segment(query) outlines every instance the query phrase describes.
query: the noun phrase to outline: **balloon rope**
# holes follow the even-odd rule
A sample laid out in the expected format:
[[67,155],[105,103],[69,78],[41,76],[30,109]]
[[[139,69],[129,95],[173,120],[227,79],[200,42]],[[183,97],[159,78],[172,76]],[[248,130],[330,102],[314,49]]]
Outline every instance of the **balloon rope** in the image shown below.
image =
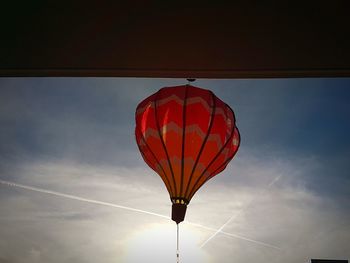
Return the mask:
[[177,249],[176,251],[177,261],[175,262],[179,263],[179,224],[177,224]]

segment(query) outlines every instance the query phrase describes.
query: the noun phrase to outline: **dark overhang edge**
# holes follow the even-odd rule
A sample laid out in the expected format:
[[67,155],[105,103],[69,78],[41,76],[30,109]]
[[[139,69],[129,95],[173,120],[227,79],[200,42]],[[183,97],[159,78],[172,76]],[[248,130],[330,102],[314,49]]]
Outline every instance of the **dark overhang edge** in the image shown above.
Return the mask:
[[194,78],[230,79],[245,78],[293,78],[326,77],[350,77],[350,69],[308,69],[258,70],[165,70],[161,69],[157,70],[143,69],[80,69],[64,68],[48,69],[42,68],[44,69],[0,69],[0,77],[140,77],[163,78],[187,78],[190,76]]

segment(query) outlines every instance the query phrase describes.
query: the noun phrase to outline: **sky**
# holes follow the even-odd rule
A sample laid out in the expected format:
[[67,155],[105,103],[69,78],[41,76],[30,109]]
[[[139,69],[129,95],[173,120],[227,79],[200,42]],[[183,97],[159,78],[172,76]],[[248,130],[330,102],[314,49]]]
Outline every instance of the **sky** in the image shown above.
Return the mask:
[[[29,262],[107,262],[176,262],[176,224],[170,220],[171,204],[168,193],[159,176],[145,164],[138,150],[134,136],[134,114],[138,103],[162,87],[187,84],[183,79],[115,78],[0,78],[0,263]],[[196,193],[188,207],[185,222],[180,224],[180,262],[216,262],[305,263],[311,258],[350,259],[350,138],[350,78],[305,78],[301,79],[236,79],[230,80],[198,79],[192,85],[211,90],[234,109],[241,136],[241,145],[235,157],[224,171],[209,181]]]

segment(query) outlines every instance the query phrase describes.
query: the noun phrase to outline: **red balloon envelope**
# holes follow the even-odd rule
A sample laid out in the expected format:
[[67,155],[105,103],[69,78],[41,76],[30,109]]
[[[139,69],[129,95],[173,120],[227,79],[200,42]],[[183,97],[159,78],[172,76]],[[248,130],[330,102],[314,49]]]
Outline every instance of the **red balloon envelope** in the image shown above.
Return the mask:
[[230,107],[217,97],[211,91],[187,85],[163,88],[140,103],[136,110],[136,126],[135,130],[136,140],[144,160],[162,179],[169,193],[172,204],[172,218],[176,223],[183,222],[187,206],[195,193],[204,183],[217,174],[224,170],[239,148],[240,140],[239,132],[236,126],[234,113]]

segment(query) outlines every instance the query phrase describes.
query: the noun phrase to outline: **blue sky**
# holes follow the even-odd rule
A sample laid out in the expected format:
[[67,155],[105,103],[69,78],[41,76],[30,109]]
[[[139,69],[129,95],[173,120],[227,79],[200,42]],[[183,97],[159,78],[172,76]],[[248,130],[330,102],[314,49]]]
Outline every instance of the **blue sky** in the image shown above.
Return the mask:
[[[134,140],[134,111],[139,102],[162,87],[188,83],[182,79],[106,78],[1,78],[0,83],[0,197],[1,208],[0,217],[0,262],[96,262],[141,262],[146,256],[151,257],[159,247],[164,253],[152,262],[163,262],[174,257],[174,223],[166,219],[121,208],[90,202],[92,200],[149,211],[169,217],[171,204],[160,178],[144,164]],[[242,139],[241,146],[235,158],[224,172],[207,183],[194,197],[188,209],[186,220],[204,227],[184,223],[182,227],[183,262],[249,262],[258,257],[263,262],[305,262],[310,258],[350,258],[348,247],[350,240],[350,164],[349,160],[350,152],[350,78],[337,79],[303,79],[197,80],[194,85],[211,90],[234,109]],[[43,192],[50,191],[85,198],[85,201]],[[202,247],[203,243],[225,223],[222,231],[229,234],[219,233]],[[34,187],[41,191],[32,190],[24,187]],[[4,181],[18,184],[9,186]]]

